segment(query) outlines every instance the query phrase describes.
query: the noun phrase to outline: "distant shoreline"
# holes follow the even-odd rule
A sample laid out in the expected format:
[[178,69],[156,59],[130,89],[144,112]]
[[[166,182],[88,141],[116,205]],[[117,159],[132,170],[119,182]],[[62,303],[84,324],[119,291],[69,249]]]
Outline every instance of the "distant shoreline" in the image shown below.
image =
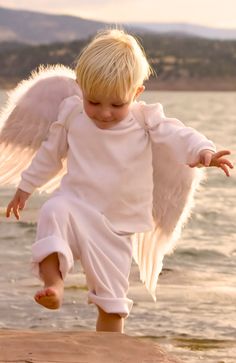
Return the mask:
[[[224,91],[236,92],[236,77],[220,78],[193,78],[171,79],[153,79],[148,81],[145,85],[147,91],[199,91],[226,92]],[[14,88],[21,80],[14,78],[10,80],[8,79],[0,78],[0,89],[5,90],[10,90]]]
[[165,79],[153,79],[147,82],[146,87],[147,90],[164,91],[214,91],[218,92],[231,91],[236,91],[236,77],[222,78],[220,77],[216,78],[212,78],[184,78],[164,80]]

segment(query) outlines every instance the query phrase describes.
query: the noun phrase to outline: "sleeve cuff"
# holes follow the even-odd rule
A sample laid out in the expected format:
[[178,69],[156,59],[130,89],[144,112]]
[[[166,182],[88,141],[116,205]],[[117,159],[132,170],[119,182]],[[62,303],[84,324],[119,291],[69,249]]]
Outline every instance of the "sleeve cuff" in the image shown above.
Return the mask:
[[207,141],[201,143],[198,147],[196,151],[197,155],[199,155],[199,153],[203,150],[208,150],[214,153],[216,152],[216,148],[214,144],[211,140],[207,140]]
[[31,194],[35,191],[36,187],[24,180],[21,180],[21,181],[18,186],[18,188],[26,192]]

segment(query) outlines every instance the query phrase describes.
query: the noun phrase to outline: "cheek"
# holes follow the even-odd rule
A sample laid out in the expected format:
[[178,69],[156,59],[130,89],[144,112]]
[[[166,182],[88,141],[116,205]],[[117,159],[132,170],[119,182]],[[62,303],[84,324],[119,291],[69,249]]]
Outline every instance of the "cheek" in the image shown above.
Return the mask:
[[93,117],[95,112],[94,111],[93,107],[92,107],[88,104],[84,103],[84,111],[86,112],[87,116],[91,118]]
[[127,116],[128,114],[128,107],[126,110],[126,108],[124,109],[117,109],[116,112],[116,118],[121,120]]

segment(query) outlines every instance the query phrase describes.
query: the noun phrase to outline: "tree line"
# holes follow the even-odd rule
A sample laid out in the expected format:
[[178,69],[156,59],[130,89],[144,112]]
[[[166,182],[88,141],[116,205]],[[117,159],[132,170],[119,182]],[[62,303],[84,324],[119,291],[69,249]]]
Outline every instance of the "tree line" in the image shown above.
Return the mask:
[[[227,80],[227,82],[235,82],[236,78],[236,41],[230,41],[212,40],[200,38],[169,35],[143,34],[141,35],[136,35],[143,47],[154,71],[159,81],[167,81],[177,82],[181,80],[212,80],[216,79]],[[31,72],[42,64],[54,64],[58,63],[74,67],[79,53],[90,39],[63,43],[55,43],[47,45],[29,46],[29,45],[14,43],[0,43],[0,84],[13,84],[30,75]],[[236,89],[236,83],[231,86]],[[154,77],[150,81],[154,81]]]

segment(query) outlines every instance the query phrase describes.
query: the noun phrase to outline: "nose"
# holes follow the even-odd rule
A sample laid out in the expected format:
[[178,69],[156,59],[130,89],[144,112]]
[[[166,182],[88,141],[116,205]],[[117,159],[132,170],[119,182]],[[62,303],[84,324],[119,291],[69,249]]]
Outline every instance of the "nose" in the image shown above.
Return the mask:
[[112,116],[112,112],[110,108],[108,107],[104,107],[100,112],[100,118],[105,121],[107,121],[111,120]]

